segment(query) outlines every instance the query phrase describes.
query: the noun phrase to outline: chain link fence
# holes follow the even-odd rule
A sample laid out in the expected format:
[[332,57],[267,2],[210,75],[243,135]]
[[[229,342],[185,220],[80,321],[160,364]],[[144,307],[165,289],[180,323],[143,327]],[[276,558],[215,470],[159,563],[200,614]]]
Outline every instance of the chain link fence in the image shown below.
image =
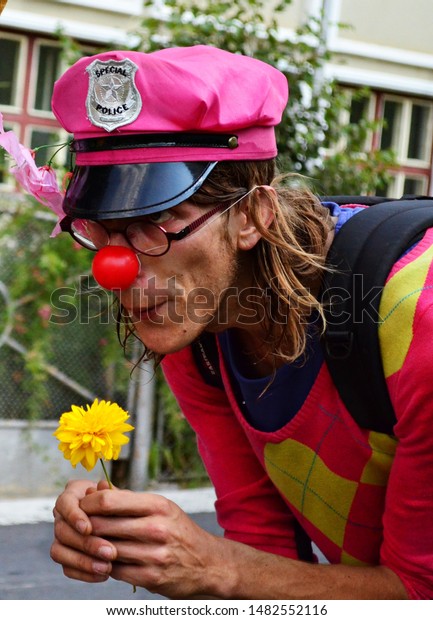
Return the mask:
[[29,203],[8,197],[6,209],[4,198],[0,206],[0,400],[0,416],[5,419],[56,420],[61,412],[70,408],[71,403],[87,401],[96,397],[115,400],[122,406],[127,406],[129,372],[126,362],[115,360],[108,352],[113,343],[113,319],[110,297],[93,283],[88,272],[80,273],[82,260],[73,265],[70,249],[66,250],[64,243],[57,243],[56,249],[45,249],[50,243],[48,238],[54,223],[42,213],[29,213]]
[[208,481],[197,452],[195,438],[168,389],[160,372],[153,373],[149,368],[133,368],[133,361],[139,353],[134,349],[125,357],[119,344],[116,332],[116,312],[111,294],[98,287],[90,273],[91,255],[78,247],[65,235],[48,239],[54,224],[49,214],[39,210],[31,200],[12,194],[0,194],[0,421],[47,422],[55,426],[61,413],[70,409],[71,404],[84,405],[96,398],[114,401],[128,410],[135,428],[131,442],[122,453],[122,461],[116,464],[119,482],[137,489],[153,484],[172,483],[197,486]]

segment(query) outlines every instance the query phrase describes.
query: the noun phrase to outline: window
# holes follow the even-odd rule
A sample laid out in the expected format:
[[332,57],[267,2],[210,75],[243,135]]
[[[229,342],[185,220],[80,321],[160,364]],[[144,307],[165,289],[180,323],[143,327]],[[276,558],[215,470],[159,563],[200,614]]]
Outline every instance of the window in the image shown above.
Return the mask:
[[404,194],[425,195],[429,192],[433,138],[433,101],[398,96],[387,93],[374,92],[367,96],[363,96],[362,92],[347,91],[349,96],[349,107],[344,116],[343,122],[359,124],[362,119],[381,121],[381,128],[368,137],[365,144],[366,154],[374,146],[382,150],[391,149],[395,154],[398,166],[391,172],[392,178],[387,188],[386,194],[390,197],[398,197]]
[[48,44],[42,43],[37,46],[38,53],[35,56],[34,80],[35,80],[33,105],[33,109],[37,111],[47,112],[51,113],[51,101],[54,82],[55,82],[61,72],[61,51],[59,47]]
[[408,148],[408,158],[425,161],[429,159],[430,155],[429,148],[429,144],[427,141],[428,136],[431,136],[431,115],[432,111],[430,106],[425,105],[413,104],[412,107],[411,121]]
[[427,179],[424,177],[414,177],[412,178],[406,175],[404,179],[403,185],[403,189],[402,194],[426,195],[428,191],[427,186]]
[[401,130],[401,126],[402,104],[394,101],[385,101],[383,115],[384,124],[382,130],[381,141],[380,146],[382,150],[390,149],[398,150],[398,143]]
[[380,141],[380,147],[384,149],[389,148],[395,149],[399,162],[403,163],[429,164],[431,154],[432,134],[432,114],[433,104],[414,101],[409,99],[385,98],[383,106],[383,118],[385,122]]
[[[51,99],[54,82],[61,73],[61,49],[56,41],[37,37],[3,33],[0,36],[0,110],[2,111],[4,128],[13,130],[23,145],[34,149],[48,144],[48,148],[35,151],[35,159],[38,166],[47,164],[54,155],[57,165],[65,165],[68,157],[68,148],[60,149],[56,145],[66,141],[66,134],[59,126],[51,110]],[[0,184],[2,189],[16,187],[13,175],[9,173],[10,163],[9,157],[0,148]],[[28,57],[32,59],[31,63],[27,62]]]
[[[0,148],[0,186],[2,191],[8,187],[13,188],[14,186],[14,180],[13,176],[9,172],[11,161],[9,156],[4,149]],[[19,130],[18,127],[10,123],[4,122],[3,124],[5,131],[13,130],[16,132]]]
[[[355,143],[360,152],[366,153],[372,148],[373,132],[370,127],[370,122],[374,120],[374,111],[376,103],[376,99],[374,94],[365,94],[364,90],[357,91],[350,89],[343,89],[344,101],[344,109],[341,113],[340,118],[342,125],[352,125],[358,127],[358,134],[352,133],[352,140],[355,139]],[[344,137],[340,137],[336,146],[338,150],[344,150],[348,144]]]
[[[0,149],[0,185],[4,185],[7,181],[8,172],[9,168],[6,151],[2,149]],[[7,127],[4,128],[7,129]]]
[[363,95],[359,96],[354,96],[353,92],[350,99],[349,122],[355,124],[359,123],[362,119],[368,119],[370,115],[371,102],[371,98]]
[[[47,128],[33,128],[31,132],[30,144],[30,148],[35,150],[35,161],[38,167],[41,166],[46,165],[61,147],[59,146],[62,141],[60,135],[60,131],[55,131]],[[66,147],[64,157],[62,158],[59,150],[59,157],[55,157],[57,162],[62,164],[66,164],[66,158],[69,150]]]
[[415,176],[411,177],[403,172],[398,172],[393,174],[391,181],[386,188],[385,195],[389,197],[400,197],[404,195],[411,195],[420,196],[428,194],[428,186],[429,180],[427,176]]
[[397,197],[404,194],[424,195],[428,193],[433,136],[433,103],[409,98],[387,96],[383,97],[382,105],[384,125],[380,136],[379,147],[383,149],[391,148],[395,152],[400,169],[393,173],[393,178],[388,189],[388,195]]
[[14,106],[17,105],[18,69],[20,52],[20,41],[16,39],[1,38],[0,41],[0,105]]

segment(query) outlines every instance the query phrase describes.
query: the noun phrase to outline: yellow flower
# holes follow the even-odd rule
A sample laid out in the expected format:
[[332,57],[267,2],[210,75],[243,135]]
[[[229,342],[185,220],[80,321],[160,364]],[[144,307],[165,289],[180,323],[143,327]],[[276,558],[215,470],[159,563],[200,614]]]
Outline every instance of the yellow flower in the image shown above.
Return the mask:
[[95,399],[91,406],[87,405],[87,409],[72,404],[72,410],[61,415],[58,428],[53,434],[60,442],[59,447],[65,458],[69,460],[74,468],[79,462],[89,471],[93,469],[99,458],[104,468],[102,459],[109,460],[118,460],[122,446],[129,442],[129,438],[122,434],[135,428],[126,422],[129,418],[128,412],[124,411],[119,405],[107,401]]

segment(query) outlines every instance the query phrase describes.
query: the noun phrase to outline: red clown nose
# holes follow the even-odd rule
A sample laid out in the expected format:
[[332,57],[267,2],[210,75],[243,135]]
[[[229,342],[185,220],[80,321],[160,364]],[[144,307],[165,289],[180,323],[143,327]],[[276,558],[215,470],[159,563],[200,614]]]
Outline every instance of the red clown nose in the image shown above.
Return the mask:
[[129,248],[122,246],[105,246],[97,252],[93,260],[92,267],[92,272],[95,279],[99,285],[108,290],[122,290],[128,288],[133,282],[139,273],[140,267],[140,263],[136,254]]

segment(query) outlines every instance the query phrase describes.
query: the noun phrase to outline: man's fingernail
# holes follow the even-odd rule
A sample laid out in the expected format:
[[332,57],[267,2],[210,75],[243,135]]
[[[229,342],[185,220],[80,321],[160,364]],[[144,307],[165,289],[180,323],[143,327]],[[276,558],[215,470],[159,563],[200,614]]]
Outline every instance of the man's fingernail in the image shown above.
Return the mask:
[[87,530],[87,523],[83,520],[79,520],[78,522],[77,520],[76,527],[77,531],[82,534],[85,534]]
[[109,560],[113,559],[113,549],[108,546],[104,546],[99,548],[98,553],[99,556],[104,559]]
[[110,570],[110,566],[108,563],[98,562],[93,562],[92,566],[94,571],[95,572],[99,574],[106,575],[108,574]]

